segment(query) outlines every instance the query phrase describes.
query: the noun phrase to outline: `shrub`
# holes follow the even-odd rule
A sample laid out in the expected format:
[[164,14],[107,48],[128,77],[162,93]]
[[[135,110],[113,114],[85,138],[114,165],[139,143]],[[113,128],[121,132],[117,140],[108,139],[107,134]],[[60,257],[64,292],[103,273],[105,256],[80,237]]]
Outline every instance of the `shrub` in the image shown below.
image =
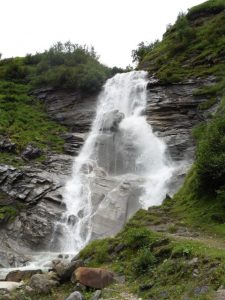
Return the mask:
[[139,249],[133,262],[133,269],[136,275],[140,275],[144,273],[145,272],[149,271],[154,264],[156,260],[154,255],[151,252],[149,248],[145,247],[140,249]]
[[199,178],[200,187],[202,191],[206,191],[214,193],[219,189],[225,189],[225,184],[224,180],[225,176],[225,118],[222,116],[216,116],[211,122],[203,127],[199,130],[195,132],[195,136],[197,136],[199,140],[197,144],[197,150],[196,157],[197,155],[196,164],[196,168],[197,174]]
[[128,230],[125,226],[125,230],[120,233],[122,234],[120,234],[123,241],[126,246],[132,249],[136,249],[144,247],[150,246],[151,244],[154,240],[154,238],[151,232],[147,229],[143,227],[139,228],[128,228]]

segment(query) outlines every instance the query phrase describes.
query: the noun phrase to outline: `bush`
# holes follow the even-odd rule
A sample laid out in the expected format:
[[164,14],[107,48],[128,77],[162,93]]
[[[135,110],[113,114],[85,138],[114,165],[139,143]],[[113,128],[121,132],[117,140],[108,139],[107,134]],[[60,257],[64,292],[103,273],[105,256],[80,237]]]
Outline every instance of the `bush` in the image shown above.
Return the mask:
[[142,248],[137,252],[136,257],[133,262],[133,269],[136,275],[143,275],[143,273],[149,271],[154,264],[156,260],[154,255],[151,252],[149,248],[145,247],[143,248]]
[[16,82],[20,82],[20,81],[24,82],[26,78],[27,74],[28,76],[28,71],[26,67],[22,65],[21,64],[21,63],[16,61],[12,61],[11,63],[7,65],[4,76],[6,80],[11,80]]
[[[36,68],[36,76],[34,76],[33,82],[35,86],[42,86],[44,85],[59,88],[74,89],[89,93],[94,93],[100,90],[106,79],[111,76],[111,70],[107,67],[99,63],[97,55],[93,47],[82,46],[68,42],[64,44],[59,42],[46,51],[42,54],[37,54],[33,57],[40,60],[39,61]],[[32,63],[32,57],[25,58],[28,63]]]
[[126,246],[132,249],[136,249],[150,246],[151,244],[154,240],[154,238],[152,234],[148,229],[143,227],[139,228],[128,228],[128,230],[125,226],[125,230],[120,233],[122,234],[120,234],[123,241]]
[[193,20],[197,18],[202,15],[209,14],[216,14],[224,10],[225,8],[225,4],[224,0],[209,0],[199,5],[195,6],[189,10],[187,15],[188,19]]
[[211,122],[203,127],[199,130],[195,132],[195,136],[197,136],[199,140],[197,144],[196,163],[196,169],[199,180],[201,190],[210,192],[215,194],[218,189],[225,189],[225,184],[224,180],[225,176],[225,118],[222,116],[216,116]]

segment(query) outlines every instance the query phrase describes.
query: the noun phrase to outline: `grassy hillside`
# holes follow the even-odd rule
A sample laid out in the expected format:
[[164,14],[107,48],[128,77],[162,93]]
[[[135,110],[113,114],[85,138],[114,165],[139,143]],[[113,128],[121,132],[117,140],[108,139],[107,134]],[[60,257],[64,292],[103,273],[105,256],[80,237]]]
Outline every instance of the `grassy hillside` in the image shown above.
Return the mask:
[[138,64],[138,68],[148,70],[152,75],[153,73],[164,83],[168,83],[177,82],[183,79],[194,77],[209,75],[217,75],[219,78],[224,76],[225,58],[225,21],[225,2],[220,0],[210,0],[200,5],[191,8],[187,14],[180,13],[174,25],[169,25],[165,33],[161,42],[157,41],[149,44],[140,43],[138,49],[133,51],[133,58]]
[[[152,225],[157,223],[154,213],[151,211],[140,210],[129,222],[121,232],[116,237],[93,241],[85,248],[80,252],[79,257],[85,261],[85,266],[96,267],[102,267],[114,271],[120,279],[125,277],[125,283],[116,283],[108,288],[103,289],[102,294],[102,299],[116,299],[120,300],[131,299],[147,299],[158,300],[162,299],[181,300],[186,299],[195,300],[209,300],[215,299],[216,290],[225,283],[225,249],[220,249],[205,242],[192,239],[179,238],[178,236],[167,233],[157,233],[151,229]],[[37,299],[48,300],[52,299],[59,300],[63,299],[67,296],[74,290],[74,286],[70,283],[66,283],[58,288],[52,289],[51,293],[44,295],[29,293],[23,290],[19,291],[15,296],[19,299]],[[93,298],[94,289],[88,289],[83,293],[86,300]],[[161,214],[158,218],[163,218]]]
[[31,93],[36,88],[49,86],[55,88],[79,91],[81,93],[90,94],[97,93],[101,88],[106,79],[119,70],[116,68],[110,69],[100,63],[94,49],[67,42],[66,44],[58,43],[54,45],[48,50],[43,53],[38,53],[34,55],[28,55],[23,58],[13,58],[0,60],[0,135],[1,139],[9,139],[16,144],[16,149],[10,153],[7,151],[0,151],[0,163],[17,164],[19,161],[15,155],[20,153],[29,143],[43,150],[43,153],[48,150],[53,151],[61,151],[64,141],[59,135],[67,129],[51,120],[46,113],[42,103],[34,97]]

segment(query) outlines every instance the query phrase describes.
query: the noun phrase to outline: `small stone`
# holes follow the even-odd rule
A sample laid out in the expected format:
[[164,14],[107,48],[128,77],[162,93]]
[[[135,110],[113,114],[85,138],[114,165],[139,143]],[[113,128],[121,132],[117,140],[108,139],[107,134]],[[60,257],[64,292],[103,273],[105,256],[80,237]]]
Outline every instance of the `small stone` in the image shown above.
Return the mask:
[[91,298],[91,300],[99,300],[101,298],[101,294],[102,294],[101,290],[96,290],[94,294]]
[[74,292],[73,292],[70,296],[65,299],[66,300],[83,300],[82,294],[80,292],[76,291]]
[[124,284],[126,280],[126,277],[124,275],[120,276],[115,275],[114,278],[114,280],[120,284]]
[[25,289],[26,291],[30,293],[34,291],[30,286],[26,286]]
[[207,293],[209,289],[208,286],[199,286],[201,287],[196,287],[194,290],[194,294],[197,295],[201,295]]
[[189,261],[188,262],[187,264],[191,266],[194,265],[198,264],[199,260],[196,256],[195,258],[194,258]]
[[82,285],[82,284],[78,282],[77,284],[76,282],[76,290],[82,292],[86,291],[86,289],[87,289],[85,285]]
[[193,277],[198,277],[199,273],[198,269],[194,269],[193,273]]
[[139,286],[139,290],[141,291],[145,291],[150,289],[155,285],[152,283],[148,283],[150,284],[144,284]]

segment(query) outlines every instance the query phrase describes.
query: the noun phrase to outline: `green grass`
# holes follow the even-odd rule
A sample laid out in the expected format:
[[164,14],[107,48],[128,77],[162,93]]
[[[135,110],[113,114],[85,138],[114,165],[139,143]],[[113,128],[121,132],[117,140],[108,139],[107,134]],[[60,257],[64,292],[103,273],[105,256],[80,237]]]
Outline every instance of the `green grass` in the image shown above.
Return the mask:
[[[61,133],[66,131],[66,128],[58,124],[49,118],[47,114],[44,110],[43,104],[33,97],[29,95],[30,89],[30,85],[28,84],[11,82],[4,80],[0,80],[0,135],[11,139],[16,145],[16,154],[19,154],[29,144],[36,146],[45,151],[49,150],[58,152],[62,152],[64,141],[60,136]],[[23,162],[15,156],[15,154],[5,153],[1,152],[0,155],[0,163],[11,163],[14,165],[19,165]]]
[[[150,74],[154,73],[160,80],[163,84],[175,83],[189,78],[204,77],[209,75],[213,75],[224,78],[225,73],[224,52],[225,39],[224,35],[225,29],[225,24],[224,20],[225,14],[225,6],[224,1],[216,0],[218,1],[210,0],[196,7],[192,8],[186,16],[182,14],[179,15],[175,24],[169,26],[161,42],[156,43],[151,47],[141,45],[134,53],[138,53],[142,54],[138,58],[138,69],[142,69],[147,70]],[[210,13],[206,14],[204,20],[199,17],[198,22],[193,22],[189,17],[204,10],[204,12],[210,11],[214,11],[213,15]]]
[[[134,216],[120,233],[114,238],[95,241],[91,243],[80,253],[80,257],[84,259],[88,259],[88,265],[97,267],[102,266],[113,270],[119,274],[126,276],[126,287],[132,292],[137,294],[145,299],[151,298],[156,299],[182,299],[187,296],[191,299],[214,299],[214,292],[225,280],[225,249],[219,249],[197,241],[167,238],[162,234],[152,232],[148,228],[151,217],[151,212],[141,210]],[[196,288],[207,285],[208,289],[205,295],[196,295]],[[197,266],[193,265],[189,263],[193,257],[198,258]],[[198,273],[197,277],[193,276],[193,272],[197,267]],[[142,223],[138,222],[141,218]]]

